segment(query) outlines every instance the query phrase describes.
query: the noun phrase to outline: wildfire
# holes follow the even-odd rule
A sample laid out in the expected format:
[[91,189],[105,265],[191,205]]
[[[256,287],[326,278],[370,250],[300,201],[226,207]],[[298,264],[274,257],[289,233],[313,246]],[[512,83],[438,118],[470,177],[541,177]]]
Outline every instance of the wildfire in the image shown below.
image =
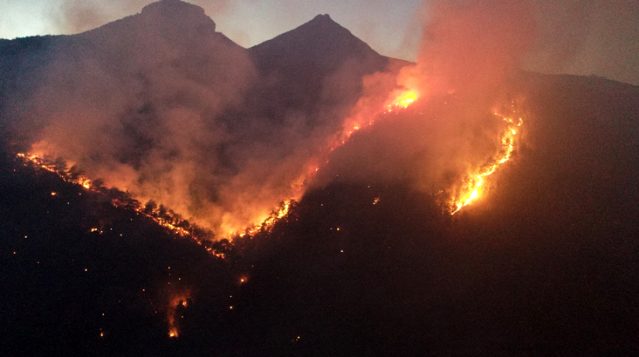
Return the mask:
[[[292,192],[290,196],[282,201],[279,206],[270,212],[256,215],[252,223],[242,231],[235,228],[222,226],[219,233],[226,234],[226,238],[253,236],[261,232],[271,232],[278,222],[288,216],[294,203],[303,195],[310,181],[318,175],[322,166],[328,163],[333,152],[347,143],[356,132],[372,126],[385,115],[408,109],[420,99],[420,93],[416,89],[404,88],[392,92],[388,99],[376,105],[363,100],[359,109],[345,120],[340,131],[326,142],[325,149],[312,159],[299,176],[291,185]],[[500,136],[499,151],[488,162],[467,174],[457,188],[453,189],[453,193],[447,203],[451,216],[479,199],[484,195],[488,178],[511,159],[520,135],[520,128],[523,124],[523,118],[513,111],[513,115],[494,114],[506,123],[506,128]],[[148,218],[178,236],[190,239],[216,258],[225,259],[225,254],[214,249],[208,240],[212,237],[205,237],[194,233],[195,229],[178,215],[162,207],[143,205],[136,200],[126,197],[112,198],[111,205],[132,210],[138,215]],[[17,157],[28,164],[58,175],[63,181],[77,185],[88,191],[102,193],[109,191],[87,177],[40,155],[32,153],[18,153]],[[372,204],[377,205],[380,201],[379,197],[374,197]],[[51,192],[52,197],[58,196],[58,192]],[[177,336],[176,330],[173,334]]]
[[494,112],[495,117],[499,118],[506,123],[506,128],[502,133],[500,139],[500,148],[498,153],[484,165],[467,175],[463,180],[460,186],[450,200],[449,204],[451,215],[454,215],[466,207],[477,201],[485,192],[487,179],[492,175],[501,167],[511,160],[519,138],[524,119],[515,110],[513,115],[504,115]]
[[[210,254],[220,259],[225,259],[225,254],[214,249],[208,242],[208,237],[204,237],[199,234],[195,234],[194,229],[189,226],[187,222],[180,218],[172,212],[156,206],[150,207],[148,205],[145,207],[138,201],[125,197],[120,196],[111,199],[111,203],[114,207],[128,209],[140,216],[146,217],[179,237],[190,239],[195,243],[203,248]],[[108,190],[98,186],[89,178],[81,174],[74,172],[65,165],[61,166],[46,158],[33,153],[17,153],[16,157],[23,161],[25,165],[30,165],[48,172],[56,174],[59,178],[65,182],[76,185],[87,191],[106,194]],[[95,233],[100,230],[95,227],[91,227],[90,232]],[[51,196],[57,196],[57,193],[51,193]]]
[[256,224],[245,229],[245,231],[238,234],[232,234],[242,237],[248,236],[252,236],[258,233],[263,232],[269,232],[273,229],[277,222],[289,215],[290,211],[292,205],[295,200],[291,198],[282,202],[279,208],[273,211],[268,215],[265,216],[258,220],[259,224]]
[[[387,101],[377,109],[372,109],[373,116],[355,115],[347,118],[341,130],[331,139],[327,142],[326,149],[316,158],[312,162],[291,185],[292,193],[289,197],[282,201],[279,207],[268,213],[258,215],[251,221],[256,222],[241,230],[234,227],[220,227],[220,233],[231,240],[235,237],[253,236],[261,232],[270,232],[277,222],[288,216],[292,206],[304,193],[308,182],[319,173],[322,164],[326,164],[331,153],[348,142],[355,132],[374,125],[379,114],[388,113],[407,108],[419,99],[418,91],[411,89],[402,89],[393,93]],[[175,215],[167,215],[156,207],[150,210],[134,200],[125,200],[113,199],[112,204],[116,207],[125,207],[134,211],[139,215],[146,217],[180,237],[189,238],[202,247],[211,254],[224,260],[225,254],[215,250],[207,243],[208,239],[202,238],[194,235],[192,230],[183,225],[183,220],[175,219]],[[94,182],[88,177],[74,173],[65,167],[61,168],[52,161],[46,159],[45,156],[32,153],[18,153],[17,156],[24,161],[42,169],[56,174],[65,181],[80,186],[87,191],[100,192],[105,189],[96,186]]]
[[318,175],[322,163],[327,164],[329,161],[330,154],[347,143],[355,133],[359,131],[374,125],[380,114],[389,113],[406,109],[419,99],[419,93],[413,89],[400,89],[392,94],[385,104],[373,110],[373,114],[369,116],[357,115],[353,115],[347,118],[342,126],[341,130],[325,144],[327,149],[309,163],[298,178],[291,185],[294,192],[290,197],[282,202],[280,207],[270,213],[255,220],[255,222],[261,222],[247,228],[241,234],[234,233],[231,235],[248,236],[252,236],[260,232],[268,232],[272,230],[276,223],[287,216],[290,212],[292,203],[297,201],[303,194],[308,183],[313,178]]
[[419,94],[416,90],[410,89],[405,90],[401,91],[395,96],[393,98],[386,106],[386,112],[388,113],[396,111],[402,109],[406,109],[413,104],[419,99]]

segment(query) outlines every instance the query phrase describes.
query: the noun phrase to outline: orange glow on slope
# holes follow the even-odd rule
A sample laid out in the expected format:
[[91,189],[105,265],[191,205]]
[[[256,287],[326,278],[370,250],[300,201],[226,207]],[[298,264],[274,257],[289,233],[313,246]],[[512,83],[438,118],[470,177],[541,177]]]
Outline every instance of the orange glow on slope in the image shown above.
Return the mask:
[[[211,245],[207,244],[207,237],[203,237],[195,234],[193,230],[188,228],[188,223],[170,211],[164,211],[159,207],[145,207],[138,201],[131,199],[124,199],[120,197],[111,198],[111,203],[114,207],[128,209],[140,216],[146,217],[179,237],[191,239],[196,244],[202,247],[210,254],[220,259],[225,259],[225,254],[214,249]],[[97,193],[108,193],[106,189],[96,186],[92,180],[80,174],[73,172],[65,166],[60,166],[53,161],[36,154],[30,153],[17,153],[16,157],[20,159],[26,165],[31,165],[37,168],[57,175],[62,181],[76,185],[87,191]],[[97,232],[98,228],[92,227],[90,230],[91,234]]]
[[450,211],[451,215],[454,215],[466,207],[474,203],[484,195],[486,188],[487,179],[503,166],[511,160],[517,143],[519,139],[521,130],[524,120],[522,116],[518,116],[515,111],[512,116],[508,116],[497,113],[492,113],[498,118],[502,120],[506,123],[506,127],[500,136],[499,152],[485,164],[466,176],[459,187],[455,189],[449,203]]
[[[188,238],[198,245],[202,247],[210,254],[221,259],[225,259],[225,254],[214,249],[207,242],[213,237],[202,237],[194,234],[185,221],[173,213],[164,211],[159,207],[145,207],[140,202],[133,200],[122,200],[114,197],[111,202],[114,207],[130,209],[139,215],[150,219],[162,227],[183,238]],[[72,172],[66,165],[62,167],[44,156],[32,153],[17,153],[16,157],[25,163],[54,174],[64,181],[81,187],[87,191],[99,193],[107,191],[103,188],[95,186],[94,182],[86,176]],[[236,236],[254,235],[260,232],[269,232],[277,222],[289,214],[294,199],[287,199],[277,209],[270,213],[259,216],[253,221],[258,222],[239,232],[229,227],[222,227],[225,237],[231,239]]]
[[[354,115],[347,118],[338,133],[327,141],[324,151],[310,163],[298,178],[291,185],[293,193],[272,211],[256,215],[251,221],[255,222],[240,230],[234,225],[222,225],[218,233],[222,236],[231,240],[235,237],[253,236],[261,232],[270,232],[277,222],[288,216],[292,206],[304,193],[308,184],[319,172],[322,165],[328,163],[330,154],[347,143],[356,132],[374,125],[381,115],[407,109],[419,99],[419,94],[416,90],[407,88],[394,91],[382,105],[370,107],[368,102],[366,110],[356,110]],[[182,225],[184,221],[162,212],[157,206],[150,211],[137,202],[127,201],[123,202],[115,198],[111,203],[116,207],[125,207],[134,211],[138,214],[146,217],[180,237],[189,238],[213,255],[219,258],[225,258],[224,254],[216,251],[206,243],[207,239],[194,236],[191,231]],[[56,165],[53,160],[48,160],[45,155],[32,153],[18,153],[16,157],[39,168],[56,174],[64,181],[80,186],[87,191],[101,192],[105,189],[101,187],[96,187],[93,181],[86,176],[73,173],[66,167],[61,168]]]
[[290,198],[290,199],[283,201],[280,206],[269,214],[258,217],[255,221],[262,223],[255,224],[246,228],[241,232],[232,231],[228,234],[230,237],[235,236],[243,237],[256,235],[257,233],[264,232],[269,232],[273,229],[277,222],[288,216],[290,212],[291,207],[295,200],[294,198]]
[[300,176],[293,182],[291,186],[294,192],[292,196],[283,201],[280,206],[269,214],[265,214],[253,220],[260,223],[247,227],[243,232],[238,232],[232,229],[225,229],[225,231],[230,232],[227,236],[252,236],[260,232],[268,232],[272,230],[276,223],[287,216],[290,212],[291,205],[295,202],[299,200],[304,193],[307,185],[319,173],[321,165],[317,163],[328,164],[330,154],[347,143],[355,133],[366,128],[373,126],[380,115],[407,109],[409,107],[419,99],[419,93],[413,89],[402,89],[394,92],[385,104],[374,110],[368,115],[355,114],[347,118],[341,129],[332,139],[327,142],[325,151],[318,157],[312,160]]
[[419,93],[415,90],[411,89],[407,89],[399,92],[391,101],[390,103],[386,105],[386,112],[391,112],[396,111],[402,109],[406,109],[413,104],[419,99]]

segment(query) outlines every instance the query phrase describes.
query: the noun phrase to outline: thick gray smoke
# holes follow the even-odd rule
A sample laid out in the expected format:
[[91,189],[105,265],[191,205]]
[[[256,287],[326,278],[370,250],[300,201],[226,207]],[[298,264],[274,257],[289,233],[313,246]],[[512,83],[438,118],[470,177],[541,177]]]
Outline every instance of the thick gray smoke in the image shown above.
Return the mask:
[[532,70],[548,73],[568,73],[582,75],[597,75],[633,84],[639,85],[639,56],[635,55],[639,52],[639,27],[637,23],[639,16],[639,2],[634,0],[565,0],[561,1],[537,0],[535,11],[538,27],[534,50],[527,60],[526,67]]
[[106,185],[129,191],[142,201],[152,199],[213,230],[223,236],[246,228],[248,224],[261,222],[280,202],[294,194],[297,187],[292,187],[327,130],[321,127],[309,129],[306,118],[301,114],[277,118],[277,122],[247,107],[253,102],[253,92],[261,81],[248,52],[215,31],[215,24],[197,7],[169,0],[145,7],[140,15],[127,18],[69,40],[64,39],[53,49],[53,55],[34,91],[21,106],[24,114],[18,131],[31,133],[32,151],[61,158],[77,165],[91,177],[103,179]]

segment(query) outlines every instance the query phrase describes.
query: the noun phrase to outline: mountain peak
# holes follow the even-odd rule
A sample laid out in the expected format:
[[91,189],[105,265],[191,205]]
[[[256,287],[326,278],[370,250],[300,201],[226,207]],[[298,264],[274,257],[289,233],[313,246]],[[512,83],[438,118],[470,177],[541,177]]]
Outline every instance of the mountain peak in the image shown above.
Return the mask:
[[318,14],[311,20],[305,23],[298,27],[298,29],[309,29],[313,31],[318,32],[318,34],[341,33],[345,35],[352,35],[349,30],[345,28],[331,18],[329,14]]
[[204,9],[198,6],[179,0],[160,0],[144,7],[141,12],[141,17],[145,19],[149,22],[166,23],[166,24],[179,25],[179,27],[187,26],[193,28],[197,28],[201,30],[215,31],[215,23],[205,13]]
[[330,16],[329,14],[319,14],[315,16],[310,22],[318,22],[333,23],[337,24]]
[[265,42],[257,45],[252,48],[253,51],[261,51],[269,47],[286,51],[302,52],[306,52],[310,58],[314,57],[333,56],[348,53],[371,54],[378,55],[367,44],[355,36],[347,29],[336,22],[327,14],[319,14],[310,21],[305,23],[294,29]]
[[187,12],[191,12],[198,15],[205,15],[204,9],[198,6],[179,0],[160,0],[145,6],[142,10],[142,14],[157,13],[162,13],[177,12],[182,13]]

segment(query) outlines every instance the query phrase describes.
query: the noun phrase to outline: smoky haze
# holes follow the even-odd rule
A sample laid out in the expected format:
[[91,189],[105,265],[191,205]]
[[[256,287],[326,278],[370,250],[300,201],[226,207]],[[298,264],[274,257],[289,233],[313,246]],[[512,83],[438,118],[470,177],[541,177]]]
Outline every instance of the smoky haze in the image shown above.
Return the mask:
[[[215,31],[215,25],[200,8],[171,0],[147,6],[140,14],[85,33],[52,49],[53,55],[16,109],[19,124],[16,130],[34,152],[63,158],[86,172],[90,177],[103,179],[106,185],[128,191],[142,201],[153,200],[224,236],[260,222],[285,199],[300,197],[308,187],[322,186],[337,179],[367,184],[401,182],[432,194],[447,194],[468,173],[482,166],[497,153],[504,125],[492,112],[507,110],[516,96],[510,85],[524,62],[539,48],[544,28],[537,19],[539,3],[532,1],[424,1],[423,28],[417,62],[398,71],[379,72],[363,78],[363,93],[353,107],[345,110],[351,88],[360,79],[351,75],[361,64],[351,60],[327,74],[309,96],[326,100],[289,111],[289,105],[299,99],[278,96],[278,76],[263,76],[248,52]],[[419,91],[420,99],[409,111],[380,115],[389,99],[407,89]],[[109,13],[96,2],[68,2],[65,12],[70,17],[91,20],[78,12]],[[341,147],[335,141],[352,127],[373,121],[377,122]],[[315,165],[323,166],[318,178],[307,172]],[[319,18],[317,27],[332,26],[326,18]],[[303,110],[312,106],[315,117]],[[566,60],[573,51],[554,60]]]
[[[323,185],[337,177],[341,180],[378,184],[401,183],[409,184],[417,189],[446,198],[466,175],[488,163],[500,150],[500,137],[505,124],[494,112],[509,114],[512,102],[521,100],[511,88],[522,61],[535,41],[535,25],[532,2],[492,0],[479,2],[463,1],[429,1],[424,3],[423,35],[417,64],[403,68],[399,75],[388,79],[388,74],[378,74],[367,78],[367,92],[359,103],[376,102],[380,92],[392,97],[408,89],[417,90],[421,98],[408,111],[384,115],[364,138],[357,137],[348,145],[337,152],[332,162],[332,168],[319,180]],[[352,117],[367,116],[368,105],[356,106]]]
[[260,79],[248,52],[215,31],[215,25],[198,7],[168,1],[146,7],[141,14],[84,34],[77,38],[53,48],[50,62],[41,71],[41,78],[28,89],[24,99],[18,103],[20,119],[15,130],[31,144],[34,152],[62,158],[82,169],[91,177],[103,179],[106,184],[129,192],[142,201],[153,200],[221,234],[230,234],[262,219],[284,199],[292,195],[292,185],[313,150],[314,130],[306,127],[304,114],[291,114],[276,121],[244,108]]
[[[639,17],[639,2],[632,0],[564,0],[558,1],[534,0],[525,2],[528,8],[525,13],[516,14],[508,13],[511,18],[498,20],[516,21],[521,18],[526,20],[521,26],[528,26],[528,18],[533,17],[537,25],[537,29],[533,45],[534,49],[525,60],[524,68],[545,73],[569,73],[583,75],[597,75],[637,85],[639,81],[639,60],[636,55],[639,50],[639,27],[635,25]],[[65,33],[75,33],[88,30],[127,14],[135,13],[143,6],[149,3],[149,0],[121,0],[109,1],[89,0],[85,1],[73,0],[56,1],[50,4],[55,31]],[[209,15],[222,16],[226,10],[231,11],[228,0],[215,1],[195,0],[191,2],[204,8]],[[400,53],[414,52],[416,57],[422,56],[416,43],[417,35],[411,26],[410,32],[397,37],[403,39]],[[439,1],[431,1],[425,0],[423,18],[439,16],[436,7],[447,6]],[[467,5],[477,5],[476,1],[464,1],[449,1],[450,6]],[[492,3],[487,2],[483,5],[487,10]],[[409,52],[404,48],[407,44],[412,48]],[[520,2],[513,2],[512,6],[520,6]],[[501,10],[496,7],[493,11],[497,13]],[[232,31],[241,32],[238,28]]]
[[[41,155],[63,159],[82,170],[91,178],[103,180],[105,185],[127,191],[142,202],[151,201],[165,206],[224,237],[260,223],[287,198],[300,198],[309,161],[320,156],[328,139],[334,132],[341,112],[359,83],[352,74],[361,70],[353,58],[320,79],[319,93],[309,93],[323,101],[312,110],[292,109],[286,104],[292,100],[276,93],[280,79],[277,74],[262,75],[256,67],[250,53],[215,30],[215,24],[199,7],[172,0],[166,0],[145,7],[141,13],[73,37],[60,39],[48,49],[46,63],[33,74],[37,80],[25,84],[20,99],[14,102],[14,132],[24,148]],[[311,28],[338,27],[326,18],[319,18]],[[359,44],[376,59],[373,63],[385,63],[385,59]],[[346,36],[347,30],[337,29],[339,36]]]
[[[114,20],[120,17],[139,12],[139,10],[153,1],[149,0],[115,0],[111,1],[91,0],[66,0],[54,2],[51,6],[54,16],[54,26],[63,33],[77,33],[86,31]],[[208,14],[217,14],[223,11],[227,6],[228,0],[194,0],[189,2],[200,6],[206,10]]]
[[636,24],[639,17],[639,2],[631,0],[586,0],[552,1],[537,0],[535,11],[538,24],[538,33],[534,50],[526,62],[526,67],[532,70],[547,73],[568,73],[582,75],[597,75],[633,84],[639,85],[639,59],[636,55],[639,51],[639,28]]

